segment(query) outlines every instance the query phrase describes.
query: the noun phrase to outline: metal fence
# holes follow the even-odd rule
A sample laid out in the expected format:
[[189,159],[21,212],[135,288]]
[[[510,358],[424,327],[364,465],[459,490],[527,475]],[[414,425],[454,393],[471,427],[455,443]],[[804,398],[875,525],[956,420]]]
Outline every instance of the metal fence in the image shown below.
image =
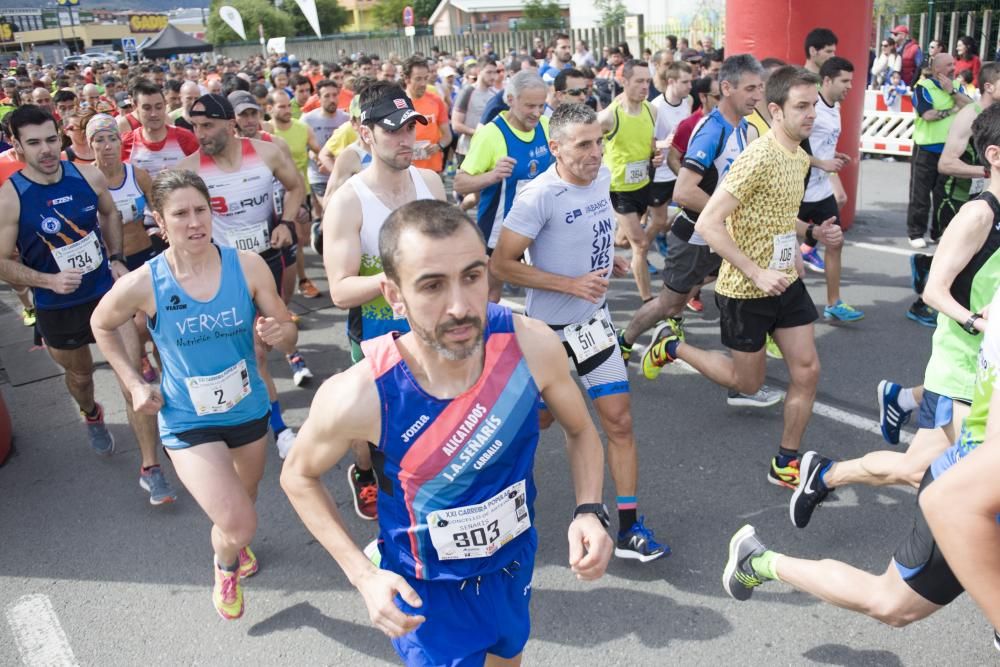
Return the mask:
[[875,17],[875,42],[887,35],[896,26],[901,24],[909,27],[911,34],[924,49],[931,40],[940,40],[944,42],[949,53],[954,53],[957,40],[961,35],[969,35],[977,42],[979,55],[984,60],[992,60],[996,51],[998,27],[993,19],[998,13],[989,9],[979,11],[956,11],[935,13],[932,21],[929,13],[897,15],[880,15]]
[[[443,52],[459,54],[467,47],[478,56],[484,42],[490,42],[497,54],[506,55],[510,49],[531,48],[533,37],[542,37],[546,42],[560,30],[543,30],[500,32],[479,32],[445,36],[417,35],[413,37],[397,36],[364,37],[347,33],[321,38],[287,38],[286,51],[300,59],[311,58],[329,62],[339,60],[341,51],[351,54],[361,51],[370,54],[375,53],[386,59],[391,53],[404,58],[415,52],[430,54],[433,47],[437,46]],[[625,41],[624,28],[568,30],[574,44],[580,39],[585,40],[596,57],[604,45],[614,45]],[[218,45],[215,50],[220,55],[242,60],[262,52],[260,45],[252,42]]]

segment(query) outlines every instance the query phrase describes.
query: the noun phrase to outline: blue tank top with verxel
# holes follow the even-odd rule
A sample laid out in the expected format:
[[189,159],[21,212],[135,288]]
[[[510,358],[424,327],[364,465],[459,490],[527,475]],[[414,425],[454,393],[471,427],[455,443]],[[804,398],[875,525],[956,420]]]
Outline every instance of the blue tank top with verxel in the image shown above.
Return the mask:
[[498,239],[503,220],[511,208],[520,182],[529,181],[546,171],[551,163],[552,159],[544,129],[541,122],[536,125],[531,142],[525,142],[514,133],[503,116],[499,115],[491,121],[500,129],[506,143],[506,155],[517,161],[511,175],[497,183],[482,190],[477,219],[490,248],[494,247]]
[[256,310],[235,249],[216,247],[222,262],[220,286],[210,301],[198,301],[187,294],[176,280],[163,253],[149,261],[156,303],[156,315],[148,320],[151,336],[159,351],[163,369],[161,387],[164,403],[158,417],[161,436],[212,426],[234,426],[265,417],[269,408],[267,390],[258,373],[253,346],[253,328]]
[[56,274],[64,270],[77,269],[85,272],[80,285],[72,294],[60,295],[45,288],[34,288],[35,306],[41,310],[57,310],[95,301],[100,298],[111,288],[113,281],[97,215],[98,196],[75,165],[67,161],[61,161],[62,178],[54,184],[41,184],[27,178],[19,171],[9,177],[20,199],[20,214],[17,245],[21,260],[27,267],[43,273]]
[[398,349],[395,332],[361,343],[374,375],[382,411],[381,441],[373,449],[373,460],[379,483],[378,508],[383,569],[423,580],[462,580],[500,570],[511,562],[510,556],[537,545],[533,507],[536,491],[531,472],[539,433],[539,393],[518,343],[510,310],[490,303],[484,330],[484,357],[481,377],[472,387],[453,399],[438,399],[421,388]]

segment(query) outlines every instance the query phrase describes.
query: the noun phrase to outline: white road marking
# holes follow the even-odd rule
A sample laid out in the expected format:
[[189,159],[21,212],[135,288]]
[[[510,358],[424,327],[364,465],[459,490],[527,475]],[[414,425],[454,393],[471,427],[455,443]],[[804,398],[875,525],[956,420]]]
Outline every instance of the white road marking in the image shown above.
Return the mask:
[[41,594],[25,595],[7,607],[6,616],[14,636],[23,664],[27,667],[71,667],[79,664],[75,657],[48,596]]
[[[878,421],[817,401],[813,405],[813,413],[818,415],[878,436],[882,439],[881,426]],[[699,374],[695,369],[682,360],[678,360],[669,366],[677,372]],[[900,437],[900,446],[907,445],[913,440],[913,434],[901,430]]]
[[[866,242],[860,242],[846,241],[845,245],[886,253],[900,255],[908,257],[917,253],[916,251],[907,249],[875,244]],[[929,246],[926,250],[932,250],[933,246]],[[933,254],[932,252],[926,254]]]

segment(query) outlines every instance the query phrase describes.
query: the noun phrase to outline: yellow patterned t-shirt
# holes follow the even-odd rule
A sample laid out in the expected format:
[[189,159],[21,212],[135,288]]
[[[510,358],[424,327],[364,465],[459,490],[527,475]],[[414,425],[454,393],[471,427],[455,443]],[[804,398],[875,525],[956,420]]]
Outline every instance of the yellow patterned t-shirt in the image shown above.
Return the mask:
[[[809,157],[802,148],[797,146],[794,153],[783,148],[775,138],[773,131],[754,142],[735,160],[720,187],[738,199],[740,204],[726,222],[727,229],[741,251],[760,267],[768,267],[785,272],[793,281],[798,278],[794,260],[799,247],[795,234],[795,223],[805,187],[805,179],[810,167]],[[752,299],[768,296],[745,275],[727,261],[723,260],[715,292],[731,298]]]

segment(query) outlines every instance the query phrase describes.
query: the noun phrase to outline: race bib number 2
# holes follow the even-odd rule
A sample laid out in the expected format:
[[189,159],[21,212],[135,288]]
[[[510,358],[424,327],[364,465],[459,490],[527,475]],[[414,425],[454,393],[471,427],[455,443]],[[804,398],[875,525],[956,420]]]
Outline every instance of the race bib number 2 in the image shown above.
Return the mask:
[[103,255],[96,233],[90,232],[83,238],[67,246],[52,249],[52,254],[58,266],[60,271],[75,270],[81,271],[85,274],[96,270],[101,264],[103,260]]
[[428,515],[427,521],[432,543],[440,560],[448,560],[489,557],[503,546],[528,529],[531,524],[527,506],[525,481],[521,480],[480,504],[442,510],[435,510]]
[[249,376],[246,361],[241,359],[237,364],[215,375],[190,377],[185,379],[190,398],[198,416],[228,412],[247,396],[251,393]]

